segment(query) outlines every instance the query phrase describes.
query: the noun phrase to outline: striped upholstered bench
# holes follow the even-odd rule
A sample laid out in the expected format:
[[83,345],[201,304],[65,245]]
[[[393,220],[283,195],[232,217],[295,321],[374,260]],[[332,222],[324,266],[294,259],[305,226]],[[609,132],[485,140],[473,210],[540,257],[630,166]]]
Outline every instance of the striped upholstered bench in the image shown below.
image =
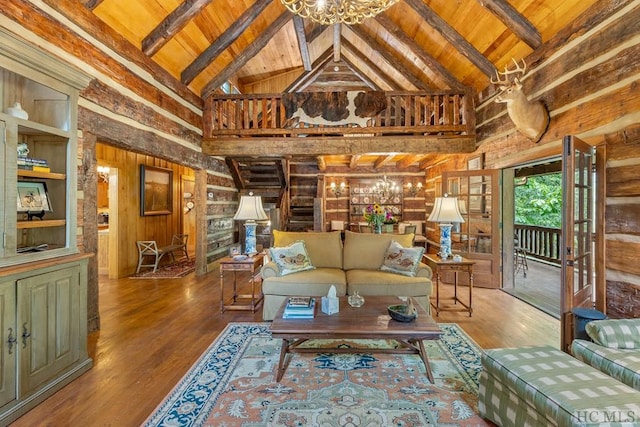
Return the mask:
[[640,391],[640,319],[609,319],[589,322],[585,328],[587,333],[593,342],[577,339],[572,342],[571,351],[575,358],[588,364],[610,376]]
[[640,426],[640,391],[634,389],[557,349],[550,347],[524,347],[487,350],[482,357],[483,371],[480,376],[479,399],[478,407],[480,415],[502,427],[545,426]]

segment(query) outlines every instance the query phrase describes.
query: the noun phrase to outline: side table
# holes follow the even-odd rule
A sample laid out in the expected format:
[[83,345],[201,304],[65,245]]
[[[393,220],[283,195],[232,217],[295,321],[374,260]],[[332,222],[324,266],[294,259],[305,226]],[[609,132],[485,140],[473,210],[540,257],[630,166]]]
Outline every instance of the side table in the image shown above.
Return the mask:
[[[438,316],[440,311],[468,311],[471,318],[472,314],[473,266],[476,263],[465,258],[460,261],[453,261],[452,259],[442,260],[438,255],[432,254],[426,254],[422,257],[432,270],[435,280],[435,303],[431,302],[432,307],[436,310],[436,316]],[[454,283],[454,297],[441,298],[439,294],[439,287],[441,280],[441,274],[446,271],[453,271],[455,276]],[[458,296],[458,277],[459,273],[467,273],[469,276],[469,287],[468,304],[460,300]],[[454,305],[458,307],[449,305],[445,306],[440,305],[440,300],[453,300]]]
[[[227,257],[220,259],[220,294],[221,314],[226,310],[242,310],[255,312],[258,307],[262,304],[264,296],[261,289],[258,296],[256,293],[256,280],[263,262],[264,254],[260,253],[242,260]],[[237,294],[237,272],[250,272],[251,294]],[[232,297],[225,301],[224,292],[224,275],[227,270],[233,272],[233,293]],[[248,299],[247,303],[240,303],[238,299]]]

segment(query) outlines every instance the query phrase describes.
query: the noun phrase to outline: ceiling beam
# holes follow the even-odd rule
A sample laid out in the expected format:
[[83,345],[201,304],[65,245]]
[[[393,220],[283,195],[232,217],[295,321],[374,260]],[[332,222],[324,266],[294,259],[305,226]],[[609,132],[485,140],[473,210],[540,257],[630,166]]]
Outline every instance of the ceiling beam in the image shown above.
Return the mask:
[[454,136],[419,135],[391,135],[393,136],[365,137],[352,136],[334,137],[301,137],[297,138],[279,137],[231,138],[204,138],[202,144],[203,154],[215,156],[259,156],[263,157],[274,156],[309,156],[330,155],[338,153],[345,155],[354,155],[372,153],[438,153],[457,154],[474,152],[476,140],[475,136],[458,135]]
[[396,163],[396,168],[399,169],[404,169],[408,168],[411,164],[415,163],[421,156],[421,155],[414,154],[410,154],[405,156],[400,160],[399,159]]
[[342,62],[346,64],[352,72],[364,82],[370,89],[375,90],[383,90],[374,82],[361,70],[350,61],[343,57]]
[[305,33],[303,20],[300,16],[296,15],[293,17],[294,27],[297,38],[302,61],[304,70],[309,71],[312,69],[312,65]]
[[391,154],[387,155],[379,156],[374,162],[374,166],[373,164],[374,169],[378,169],[380,168],[391,161],[395,156],[395,154]]
[[[318,37],[326,30],[330,27],[324,26],[320,24],[314,23],[314,24],[311,29],[307,35],[307,43],[311,43]],[[314,21],[309,21],[312,22]]]
[[333,54],[334,62],[340,62],[341,50],[341,23],[337,23],[333,25]]
[[[189,64],[181,74],[181,80],[184,84],[188,84],[208,66],[242,34],[255,20],[266,7],[271,4],[271,0],[258,0],[248,9],[206,49],[190,64]],[[256,43],[258,39],[256,39],[246,50]],[[227,76],[220,84],[228,79]],[[286,18],[290,18],[289,14]]]
[[418,14],[423,19],[433,28],[437,31],[463,55],[487,76],[494,77],[496,70],[495,66],[474,47],[451,26],[432,9],[421,0],[405,0],[404,2],[414,9]]
[[459,81],[439,62],[425,51],[414,39],[410,37],[387,16],[384,14],[380,14],[375,19],[381,26],[401,43],[408,47],[427,67],[434,75],[428,77],[440,88],[459,89],[463,89],[464,85]]
[[94,10],[103,0],[81,0],[81,2],[84,6],[90,10]]
[[160,50],[167,42],[187,25],[187,23],[200,13],[202,9],[209,5],[212,0],[186,0],[175,9],[157,26],[143,39],[141,44],[143,53],[148,56],[152,56]]
[[346,39],[342,38],[342,44],[346,50],[350,52],[360,61],[366,65],[369,69],[389,86],[393,90],[400,90],[400,85],[392,77],[387,74],[382,70],[369,58],[364,55],[357,49]]
[[318,74],[321,72],[325,65],[331,61],[332,57],[331,49],[329,47],[314,63],[311,71],[304,73],[287,87],[282,93],[289,93],[293,92],[300,91],[302,87],[306,87],[313,79]]
[[433,89],[420,79],[413,74],[414,73],[404,65],[399,58],[395,58],[387,47],[384,46],[373,37],[363,30],[362,25],[357,25],[348,28],[359,37],[375,51],[380,55],[393,67],[409,81],[415,87],[420,90],[428,90]]
[[479,3],[502,21],[515,35],[526,43],[530,47],[535,50],[542,44],[542,36],[532,23],[522,15],[510,4],[505,0],[478,0]]
[[[211,81],[202,89],[201,98],[205,98],[222,84],[235,74],[251,59],[266,46],[280,29],[292,18],[292,14],[286,9],[249,45]],[[272,0],[266,0],[268,4]],[[265,0],[259,0],[256,4],[260,2]]]

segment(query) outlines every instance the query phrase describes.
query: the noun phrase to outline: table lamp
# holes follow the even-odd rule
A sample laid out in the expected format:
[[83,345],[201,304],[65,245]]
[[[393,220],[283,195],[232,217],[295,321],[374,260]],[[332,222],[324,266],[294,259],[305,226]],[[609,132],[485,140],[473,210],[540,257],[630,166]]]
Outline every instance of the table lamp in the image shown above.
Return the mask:
[[261,196],[253,196],[252,192],[247,196],[241,196],[241,197],[238,209],[233,218],[235,220],[240,220],[245,221],[244,225],[245,229],[245,254],[252,256],[257,253],[256,246],[256,229],[257,225],[256,221],[269,219],[263,208]]
[[461,215],[458,202],[456,197],[449,197],[446,193],[443,197],[436,197],[434,207],[427,221],[438,223],[441,231],[440,236],[440,255],[442,259],[447,259],[451,253],[451,229],[453,225],[452,223],[463,223],[464,219]]

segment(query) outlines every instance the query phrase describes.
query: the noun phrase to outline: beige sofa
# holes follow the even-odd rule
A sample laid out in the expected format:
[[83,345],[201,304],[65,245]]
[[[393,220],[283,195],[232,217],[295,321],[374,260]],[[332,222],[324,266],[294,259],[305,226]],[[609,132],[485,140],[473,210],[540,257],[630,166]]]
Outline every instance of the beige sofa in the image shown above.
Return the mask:
[[304,240],[307,252],[314,269],[281,275],[280,268],[273,260],[262,267],[262,288],[264,295],[263,320],[272,320],[287,296],[325,296],[333,284],[336,288],[338,296],[350,295],[357,290],[363,297],[372,296],[410,296],[428,312],[430,312],[429,297],[432,293],[431,270],[426,264],[420,263],[413,277],[379,270],[390,241],[394,240],[404,247],[411,247],[414,236],[410,233],[405,235],[360,233],[345,231],[345,239],[343,244],[340,231],[330,232],[285,232],[274,230],[274,247],[282,247]]

